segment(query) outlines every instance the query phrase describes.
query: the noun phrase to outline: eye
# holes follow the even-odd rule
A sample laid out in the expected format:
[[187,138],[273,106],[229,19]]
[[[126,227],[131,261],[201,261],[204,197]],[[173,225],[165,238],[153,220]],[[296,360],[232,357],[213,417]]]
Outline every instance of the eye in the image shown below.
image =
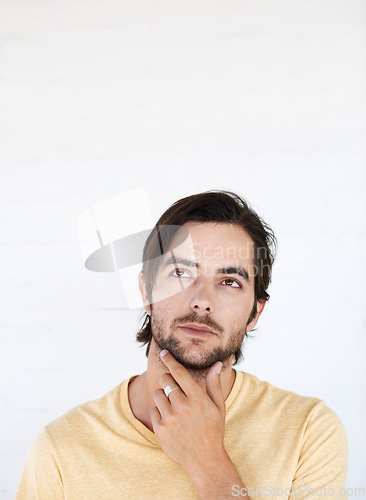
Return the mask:
[[221,281],[223,282],[231,282],[231,284],[233,284],[236,286],[232,286],[229,284],[230,287],[235,288],[242,288],[242,285],[236,280],[229,278],[225,278],[225,279]]
[[187,276],[184,276],[183,276],[185,272],[190,278],[191,276],[187,270],[181,268],[177,268],[168,275],[180,278],[187,277]]

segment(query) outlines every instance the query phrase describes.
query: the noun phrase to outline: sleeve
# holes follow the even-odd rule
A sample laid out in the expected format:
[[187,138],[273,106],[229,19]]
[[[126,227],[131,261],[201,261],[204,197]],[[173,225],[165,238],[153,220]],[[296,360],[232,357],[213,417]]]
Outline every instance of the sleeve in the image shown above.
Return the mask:
[[36,436],[29,449],[16,495],[15,500],[64,500],[64,493],[62,477],[53,448],[52,443],[46,428],[44,426]]
[[304,432],[301,452],[299,458],[298,465],[292,485],[290,499],[303,499],[326,496],[336,499],[347,500],[345,485],[347,472],[348,452],[348,444],[345,430],[339,418],[323,401],[319,401],[313,408],[309,416]]

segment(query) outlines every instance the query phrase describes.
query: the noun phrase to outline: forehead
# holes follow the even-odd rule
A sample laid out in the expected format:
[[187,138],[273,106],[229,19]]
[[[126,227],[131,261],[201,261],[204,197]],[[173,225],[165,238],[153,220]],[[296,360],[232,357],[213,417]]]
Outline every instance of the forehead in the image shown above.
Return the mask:
[[197,262],[202,262],[211,263],[226,260],[249,264],[253,263],[254,251],[254,244],[251,238],[240,225],[232,224],[209,222],[189,222],[181,226],[189,232],[189,237],[175,247],[175,241],[179,236],[179,232],[173,239],[170,246],[174,248],[174,253],[181,256],[194,258]]

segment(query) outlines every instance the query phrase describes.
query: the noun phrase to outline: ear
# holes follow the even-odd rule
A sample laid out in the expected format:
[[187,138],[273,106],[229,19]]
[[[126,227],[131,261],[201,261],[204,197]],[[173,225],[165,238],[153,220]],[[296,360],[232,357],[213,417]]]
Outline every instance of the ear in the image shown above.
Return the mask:
[[151,308],[150,303],[148,299],[146,288],[146,283],[145,285],[144,277],[142,271],[141,271],[138,276],[139,283],[139,287],[145,310],[150,317],[151,315]]
[[257,323],[259,318],[263,311],[267,301],[265,300],[260,300],[258,301],[257,302],[257,311],[256,315],[253,319],[248,325],[246,330],[247,332],[251,330],[255,327]]

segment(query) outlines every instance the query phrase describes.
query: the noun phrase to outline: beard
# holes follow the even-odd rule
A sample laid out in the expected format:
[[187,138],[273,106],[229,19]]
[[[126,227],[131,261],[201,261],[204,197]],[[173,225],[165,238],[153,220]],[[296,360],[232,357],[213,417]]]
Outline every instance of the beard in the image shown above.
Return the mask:
[[[203,379],[211,366],[218,361],[222,362],[224,367],[228,366],[231,358],[237,351],[241,349],[246,332],[246,328],[249,323],[245,322],[242,326],[232,329],[228,337],[228,342],[226,346],[220,346],[214,347],[209,350],[203,350],[193,355],[189,352],[189,348],[181,344],[183,343],[164,327],[164,318],[151,311],[151,326],[152,336],[156,344],[160,350],[166,349],[174,356],[177,361],[183,365],[196,380]],[[177,318],[170,327],[172,328],[176,325],[192,322],[196,322],[208,326],[221,335],[224,333],[223,328],[218,325],[210,318],[206,317],[203,323],[202,317],[193,312],[185,317]],[[193,337],[189,340],[191,345],[204,345],[205,339]]]

